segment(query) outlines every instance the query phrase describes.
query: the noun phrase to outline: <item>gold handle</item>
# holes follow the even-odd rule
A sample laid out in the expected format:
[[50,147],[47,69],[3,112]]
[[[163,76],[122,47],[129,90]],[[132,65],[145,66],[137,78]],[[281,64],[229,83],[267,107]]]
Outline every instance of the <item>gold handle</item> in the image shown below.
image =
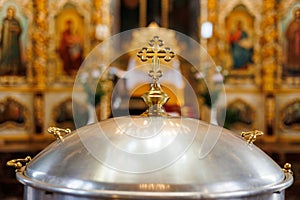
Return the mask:
[[54,135],[56,138],[57,139],[58,139],[63,142],[63,136],[61,135],[66,134],[72,133],[71,132],[71,130],[69,129],[65,129],[54,127],[49,127],[48,130],[49,133]]
[[16,168],[16,171],[19,171],[23,166],[23,164],[21,163],[23,163],[27,164],[30,160],[31,162],[31,157],[29,156],[25,157],[27,158],[21,159],[14,159],[7,162],[7,166]]
[[283,169],[282,169],[284,173],[291,173],[289,174],[293,175],[292,168],[290,163],[285,163]]
[[253,144],[253,143],[256,139],[258,136],[262,136],[264,133],[262,131],[255,130],[253,131],[242,132],[241,135],[241,136],[246,139],[249,144]]

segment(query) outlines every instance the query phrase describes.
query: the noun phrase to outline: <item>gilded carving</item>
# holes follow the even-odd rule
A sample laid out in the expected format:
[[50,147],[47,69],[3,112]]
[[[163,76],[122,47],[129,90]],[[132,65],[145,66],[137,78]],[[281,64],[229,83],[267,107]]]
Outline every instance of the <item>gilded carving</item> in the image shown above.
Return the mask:
[[45,88],[46,78],[45,68],[47,64],[47,51],[46,53],[47,45],[47,41],[48,43],[47,37],[48,27],[46,19],[47,15],[46,0],[34,0],[34,4],[36,7],[36,17],[35,19],[36,29],[32,37],[35,42],[33,48],[34,56],[38,59],[34,59],[33,66],[34,67],[36,76],[35,75],[37,87],[42,89]]
[[102,23],[102,19],[101,10],[103,2],[102,0],[94,0],[93,2],[94,6],[93,19],[93,23],[96,24],[100,24]]
[[276,66],[275,54],[276,50],[276,27],[275,20],[276,22],[275,16],[276,12],[275,8],[276,2],[275,0],[264,0],[263,13],[263,21],[261,29],[266,31],[265,32],[262,38],[262,55],[263,79],[263,83],[262,87],[264,91],[272,92],[274,89],[274,78]]
[[110,10],[110,5],[111,1],[109,0],[94,0],[93,3],[94,10],[93,15],[93,23],[96,25],[100,25],[98,24],[105,25],[106,25],[109,30],[110,30],[111,17]]
[[[212,23],[213,27],[216,27],[217,15],[216,16],[217,10],[217,1],[215,0],[208,0],[207,3],[207,11],[208,15],[207,16],[207,20]],[[216,39],[217,38],[213,37],[212,38],[208,40],[207,46],[208,54],[216,61],[218,60],[217,55],[216,57],[218,51],[216,43]],[[215,31],[213,31],[213,36],[215,36],[217,35]]]
[[[112,17],[110,11],[110,7],[111,1],[109,0],[99,0],[101,1],[94,0],[94,5],[95,9],[94,14],[95,12],[95,17],[94,22],[96,26],[101,25],[105,27],[108,32],[104,34],[106,38],[107,37],[110,36],[111,32],[111,27]],[[108,118],[110,114],[110,98],[109,94],[104,94],[104,95],[101,99],[100,103],[96,109],[97,113],[97,115],[100,119],[100,120]],[[112,85],[104,82],[103,87],[109,91],[112,90]],[[106,63],[106,56],[102,55],[104,59],[102,63]],[[141,0],[141,4],[143,1]],[[107,76],[107,73],[106,75],[103,76]],[[102,14],[97,14],[100,13]]]

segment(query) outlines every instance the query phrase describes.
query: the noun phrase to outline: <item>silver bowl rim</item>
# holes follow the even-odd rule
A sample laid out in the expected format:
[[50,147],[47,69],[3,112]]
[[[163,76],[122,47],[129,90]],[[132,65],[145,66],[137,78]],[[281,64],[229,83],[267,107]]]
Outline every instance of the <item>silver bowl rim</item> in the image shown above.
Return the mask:
[[254,196],[254,195],[280,192],[292,185],[294,179],[292,174],[288,172],[284,173],[285,177],[283,181],[279,183],[272,185],[267,185],[262,187],[254,188],[247,190],[242,190],[226,192],[206,193],[194,191],[165,191],[167,192],[159,191],[132,191],[110,190],[105,189],[101,190],[98,189],[94,190],[88,190],[68,188],[66,187],[54,185],[30,178],[25,175],[24,172],[26,168],[24,166],[21,170],[16,172],[16,176],[18,181],[22,183],[23,185],[50,192],[76,196],[95,197],[115,198],[117,197],[123,199],[139,199],[144,198],[167,199],[171,198],[188,199],[200,199],[205,198],[205,199],[228,198],[232,198],[250,196]]

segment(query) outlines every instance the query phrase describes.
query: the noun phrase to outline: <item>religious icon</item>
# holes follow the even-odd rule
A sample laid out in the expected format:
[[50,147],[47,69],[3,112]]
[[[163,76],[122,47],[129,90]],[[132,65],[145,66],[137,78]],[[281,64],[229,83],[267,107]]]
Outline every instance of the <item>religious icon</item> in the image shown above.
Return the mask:
[[54,16],[55,22],[55,26],[56,42],[55,47],[56,55],[58,59],[58,72],[64,75],[71,76],[71,77],[75,76],[82,63],[84,59],[84,54],[85,44],[84,37],[85,33],[84,22],[85,17],[80,14],[78,6],[72,3],[65,3],[58,13]]
[[6,17],[2,20],[1,33],[0,46],[1,50],[0,59],[0,75],[26,75],[26,69],[22,61],[21,56],[21,46],[20,37],[22,32],[22,28],[20,23],[19,21],[15,16],[15,10],[17,10],[13,7],[11,6],[7,8],[6,13]]
[[230,48],[233,64],[232,68],[235,69],[247,69],[249,63],[252,63],[253,48],[251,43],[252,42],[248,40],[249,38],[247,32],[243,29],[242,24],[243,26],[242,21],[238,21],[237,23],[236,30],[230,33],[229,38]]
[[[83,126],[86,125],[89,119],[89,115],[88,108],[83,104],[77,102],[73,102],[72,99],[67,99],[56,107],[54,110],[55,112],[54,121],[55,119],[56,126],[64,128],[69,128],[72,130]],[[76,128],[75,126],[74,119],[73,115],[79,116],[81,117],[76,118]],[[73,110],[73,106],[74,104],[74,108]]]
[[231,69],[235,70],[240,69],[248,69],[249,65],[253,63],[253,41],[251,32],[251,28],[253,28],[253,17],[249,13],[245,6],[241,5],[237,5],[233,10],[227,18],[226,21],[228,33],[228,38],[229,52],[231,59]]
[[[226,111],[221,113],[225,114],[226,112],[226,119],[225,117],[224,127],[232,130],[234,129],[239,130],[245,128],[250,128],[254,125],[255,121],[255,111],[248,103],[241,99],[236,99],[236,100],[232,102],[227,106]],[[217,117],[220,119],[225,116],[222,115]]]
[[295,130],[299,131],[300,129],[300,111],[299,109],[300,103],[299,99],[297,99],[284,107],[281,112],[281,116],[282,128],[289,130]]
[[286,60],[285,67],[285,73],[289,75],[300,75],[300,7],[295,10],[293,19],[289,24],[285,32],[285,35],[287,42]]
[[65,23],[65,28],[61,34],[61,38],[58,51],[60,57],[61,57],[63,64],[63,68],[65,72],[69,75],[73,75],[76,74],[80,66],[83,61],[83,44],[82,39],[76,30],[74,30],[74,23],[71,19],[67,19]]
[[0,124],[2,126],[4,124],[8,123],[12,123],[19,126],[24,126],[25,124],[26,119],[25,118],[25,108],[12,98],[7,98],[5,101],[0,103]]

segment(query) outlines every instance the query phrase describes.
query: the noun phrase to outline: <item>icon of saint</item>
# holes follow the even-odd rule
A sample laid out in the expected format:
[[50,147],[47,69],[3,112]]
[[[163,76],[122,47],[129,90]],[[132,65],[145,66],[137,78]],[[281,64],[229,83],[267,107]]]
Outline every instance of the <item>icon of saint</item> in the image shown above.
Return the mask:
[[19,21],[15,17],[15,8],[13,7],[8,7],[6,12],[7,16],[3,19],[2,24],[1,30],[0,49],[1,54],[0,59],[0,75],[25,75],[26,71],[25,67],[22,62],[21,55],[21,50],[20,37],[22,32],[22,28]]
[[287,73],[291,75],[291,74],[298,75],[300,74],[300,8],[297,8],[294,14],[294,18],[288,26],[285,34],[287,41],[287,48],[286,55],[287,53],[286,65],[286,69]]
[[61,36],[60,45],[58,51],[59,54],[62,60],[63,66],[64,71],[69,75],[75,75],[80,66],[83,61],[83,55],[82,40],[81,38],[74,29],[73,26],[73,21],[71,20],[67,20],[66,23],[66,27],[64,31],[62,32]]
[[245,69],[247,68],[249,63],[252,63],[253,49],[251,41],[246,31],[243,30],[242,23],[241,21],[238,21],[237,26],[235,31],[231,32],[229,36],[230,52],[232,57],[233,63],[233,69]]

